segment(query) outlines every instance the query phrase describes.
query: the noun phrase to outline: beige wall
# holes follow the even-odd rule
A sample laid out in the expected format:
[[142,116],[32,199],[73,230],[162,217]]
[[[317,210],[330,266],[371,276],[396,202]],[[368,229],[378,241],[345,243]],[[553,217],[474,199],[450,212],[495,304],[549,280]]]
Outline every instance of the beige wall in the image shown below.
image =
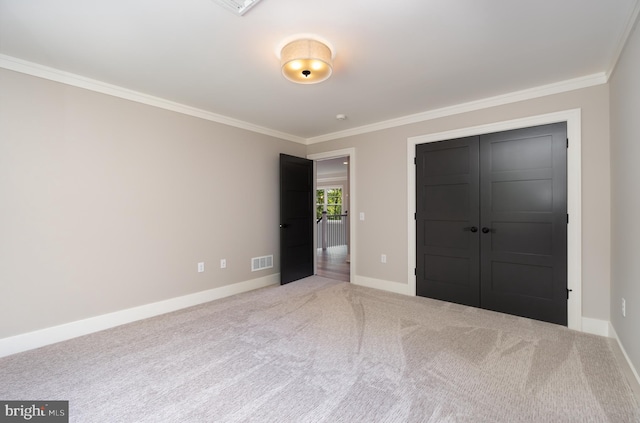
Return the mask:
[[[306,146],[61,84],[0,69],[0,284],[0,338],[248,280],[279,272],[278,195],[278,153],[305,156]],[[258,272],[250,272],[250,257],[274,254],[275,268]],[[195,272],[199,261],[207,262],[204,274]],[[227,258],[228,269],[219,269],[219,259]]]
[[[612,254],[611,322],[635,368],[640,370],[640,196],[640,120],[638,114],[640,109],[640,30],[636,24],[636,28],[629,38],[611,80],[611,141],[612,231],[611,236]],[[621,315],[621,303],[623,297],[626,301],[626,318]]]
[[[582,108],[583,230],[583,316],[610,320],[609,89],[604,85],[307,146],[302,145],[5,70],[0,70],[0,234],[0,279],[4,295],[0,296],[0,338],[278,273],[278,156],[280,152],[299,156],[356,147],[357,209],[350,212],[354,216],[365,211],[366,221],[353,220],[357,227],[356,275],[407,284],[407,138],[483,124],[577,108]],[[276,268],[262,272],[250,272],[250,257],[274,254]],[[208,269],[202,274],[195,272],[197,262],[205,261]],[[228,269],[218,269],[219,259],[227,258]],[[380,263],[380,254],[387,254],[387,264]]]
[[[593,87],[521,102],[350,137],[309,146],[308,153],[312,154],[353,147],[357,157],[356,180],[357,208],[353,213],[365,212],[365,222],[354,220],[357,225],[356,274],[360,276],[407,284],[408,247],[407,220],[407,138],[417,136],[578,108],[582,108],[582,208],[583,230],[582,236],[583,316],[598,319],[609,320],[610,266],[610,211],[609,116],[608,85]],[[381,253],[387,254],[387,264],[380,263]]]

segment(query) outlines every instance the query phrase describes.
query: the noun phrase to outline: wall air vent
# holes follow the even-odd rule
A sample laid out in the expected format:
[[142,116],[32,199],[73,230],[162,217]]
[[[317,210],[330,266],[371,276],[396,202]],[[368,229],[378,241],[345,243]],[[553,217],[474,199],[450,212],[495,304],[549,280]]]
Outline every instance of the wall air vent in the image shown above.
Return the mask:
[[256,271],[274,267],[273,266],[273,255],[267,255],[269,256],[256,257],[251,259],[251,264],[252,262],[251,269],[252,271]]
[[244,15],[245,13],[261,0],[211,0],[227,9],[240,16]]

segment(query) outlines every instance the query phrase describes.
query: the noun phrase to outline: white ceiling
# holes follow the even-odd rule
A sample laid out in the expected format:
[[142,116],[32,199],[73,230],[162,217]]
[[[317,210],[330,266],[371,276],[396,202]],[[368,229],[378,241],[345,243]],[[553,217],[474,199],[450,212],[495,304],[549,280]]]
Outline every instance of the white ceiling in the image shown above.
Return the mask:
[[[0,0],[0,54],[130,89],[285,134],[303,141],[406,116],[572,79],[600,75],[606,80],[637,14],[640,0],[320,0],[263,0],[240,18],[210,0]],[[283,41],[304,32],[328,39],[335,51],[334,73],[328,81],[315,85],[295,85],[281,76],[277,52]],[[336,120],[336,114],[347,114],[347,120]]]
[[316,160],[316,174],[318,179],[329,178],[347,178],[347,171],[348,167],[346,163],[350,159],[347,157],[340,157],[338,158],[329,159],[323,160]]

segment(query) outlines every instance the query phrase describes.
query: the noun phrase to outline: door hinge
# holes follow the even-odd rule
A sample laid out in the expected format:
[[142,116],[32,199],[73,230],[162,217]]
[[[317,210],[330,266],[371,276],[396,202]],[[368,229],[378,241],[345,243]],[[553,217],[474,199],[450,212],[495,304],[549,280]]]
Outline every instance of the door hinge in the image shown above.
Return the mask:
[[417,165],[417,157],[414,157],[414,165]]
[[414,268],[414,275],[418,276],[417,275],[417,268]]
[[414,213],[414,220],[417,220],[417,213]]
[[567,212],[567,225],[569,222],[569,215]]
[[566,147],[569,148],[569,140],[567,137],[566,142]]
[[567,301],[569,298],[570,292],[572,292],[572,289],[567,288]]

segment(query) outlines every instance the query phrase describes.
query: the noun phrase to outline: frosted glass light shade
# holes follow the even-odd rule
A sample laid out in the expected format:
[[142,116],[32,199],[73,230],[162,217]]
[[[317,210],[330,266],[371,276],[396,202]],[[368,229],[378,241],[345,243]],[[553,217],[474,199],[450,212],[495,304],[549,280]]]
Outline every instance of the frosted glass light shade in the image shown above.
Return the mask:
[[283,76],[293,82],[304,84],[310,84],[322,82],[330,77],[332,73],[332,53],[329,47],[319,41],[307,39],[293,41],[284,46],[281,52],[281,67]]

